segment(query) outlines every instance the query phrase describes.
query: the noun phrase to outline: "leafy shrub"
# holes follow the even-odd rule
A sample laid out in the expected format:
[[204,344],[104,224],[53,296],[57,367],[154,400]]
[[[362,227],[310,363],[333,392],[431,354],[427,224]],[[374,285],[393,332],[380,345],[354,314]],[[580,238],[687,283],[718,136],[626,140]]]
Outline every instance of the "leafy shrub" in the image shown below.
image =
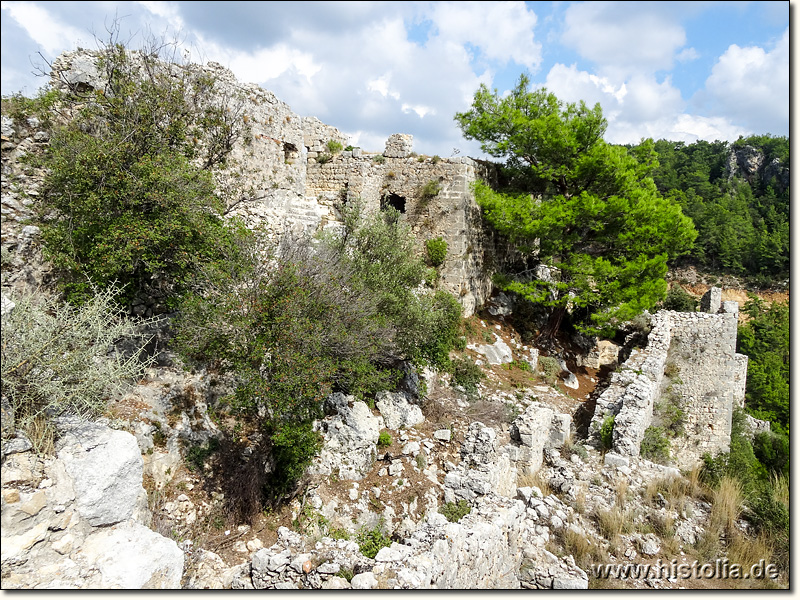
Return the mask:
[[[2,316],[2,360],[0,366],[2,373],[2,395],[9,400],[14,411],[16,428],[25,430],[41,419],[46,423],[52,418],[63,414],[96,417],[104,411],[108,397],[123,391],[149,361],[143,352],[148,341],[137,334],[137,323],[127,318],[116,302],[114,288],[110,287],[92,296],[80,308],[66,305],[44,295],[11,297],[17,306]],[[125,355],[113,345],[123,339],[135,340],[134,348]]]
[[779,475],[783,474],[788,476],[789,471],[790,453],[790,444],[788,436],[781,433],[765,432],[761,432],[753,439],[753,448],[756,458],[771,472]]
[[460,499],[457,503],[449,502],[439,507],[438,512],[447,518],[448,521],[454,523],[460,521],[463,517],[471,512],[471,508],[464,499]]
[[547,356],[540,356],[538,360],[538,369],[544,381],[549,385],[551,385],[555,383],[558,376],[562,370],[559,362],[556,358]]
[[347,145],[344,149],[344,151],[352,151],[354,150],[354,146],[350,145]]
[[431,159],[431,161],[434,165],[441,161],[441,157],[438,155],[434,155]]
[[697,299],[683,289],[681,286],[673,285],[669,290],[663,303],[663,309],[681,312],[695,312],[698,303]]
[[370,559],[374,559],[380,549],[391,545],[391,539],[382,531],[383,521],[382,521],[372,529],[368,530],[365,526],[360,529],[356,536],[356,540],[359,545],[359,549],[362,554]]
[[475,363],[468,358],[458,358],[452,361],[451,368],[452,377],[451,382],[451,386],[461,386],[469,394],[474,394],[477,390],[477,385],[483,377],[483,372]]
[[318,164],[326,164],[332,160],[333,158],[334,157],[330,154],[326,153],[321,153],[315,159]]
[[426,240],[426,251],[428,262],[432,267],[438,267],[443,264],[447,255],[448,245],[446,241],[440,237],[437,238]]
[[42,193],[42,210],[58,217],[41,221],[44,250],[59,274],[59,282],[70,301],[80,303],[91,297],[93,284],[105,288],[115,281],[124,288],[119,300],[127,302],[140,295],[165,300],[181,294],[197,265],[218,260],[220,247],[230,242],[231,234],[222,218],[225,203],[215,195],[211,170],[224,163],[235,141],[248,129],[241,116],[242,100],[234,96],[210,99],[219,94],[215,79],[195,69],[171,69],[160,63],[157,52],[130,53],[122,45],[110,44],[97,56],[103,87],[87,93],[72,86],[59,97],[60,110],[73,115],[65,124],[54,126],[49,149],[41,161],[46,170]]
[[391,435],[385,431],[381,431],[377,443],[378,447],[385,448],[391,446],[393,440]]
[[331,139],[327,142],[326,146],[330,154],[334,155],[342,151],[343,147],[342,143],[336,140]]
[[207,444],[201,445],[194,445],[188,448],[185,455],[187,465],[190,470],[202,472],[204,468],[204,464],[208,458],[216,452],[219,448],[219,441],[215,438],[210,438]]
[[642,457],[657,463],[666,463],[670,458],[670,443],[662,427],[654,426],[650,426],[645,431],[640,447],[640,453]]
[[386,158],[382,155],[374,155],[372,158],[373,162],[377,163],[378,164],[384,164],[386,160]]
[[613,437],[614,423],[615,419],[614,415],[608,415],[604,420],[600,429],[600,439],[602,448],[606,451],[612,449],[613,445]]

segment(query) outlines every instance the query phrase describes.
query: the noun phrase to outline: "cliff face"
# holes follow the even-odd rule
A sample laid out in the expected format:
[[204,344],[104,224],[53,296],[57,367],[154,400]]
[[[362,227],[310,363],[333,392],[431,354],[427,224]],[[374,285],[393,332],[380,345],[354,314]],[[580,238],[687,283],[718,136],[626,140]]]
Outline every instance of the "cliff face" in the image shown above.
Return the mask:
[[729,154],[726,169],[729,181],[736,177],[744,179],[751,184],[772,185],[776,187],[776,193],[782,193],[790,184],[789,166],[782,163],[777,157],[768,162],[763,152],[749,145],[738,147],[732,147]]

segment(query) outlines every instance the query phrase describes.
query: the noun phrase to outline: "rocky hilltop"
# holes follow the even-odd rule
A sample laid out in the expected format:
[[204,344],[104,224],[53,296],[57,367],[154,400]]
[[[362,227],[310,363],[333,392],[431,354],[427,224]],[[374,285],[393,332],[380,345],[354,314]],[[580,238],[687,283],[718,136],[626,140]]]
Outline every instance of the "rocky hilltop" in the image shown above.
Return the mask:
[[[525,343],[507,321],[515,309],[512,298],[492,296],[491,273],[507,252],[483,223],[469,183],[494,177],[494,165],[473,159],[417,156],[410,135],[391,135],[381,153],[346,147],[347,136],[313,118],[301,117],[267,90],[237,82],[230,72],[213,63],[206,66],[231,94],[243,98],[242,113],[250,125],[249,135],[234,147],[227,169],[217,174],[221,188],[229,193],[229,212],[278,236],[288,229],[320,230],[337,224],[336,201],[360,197],[372,211],[391,205],[403,214],[420,240],[442,237],[451,249],[441,270],[441,287],[455,295],[476,328],[466,352],[486,376],[473,392],[453,384],[448,374],[410,369],[399,390],[380,392],[373,406],[339,393],[326,399],[326,417],[316,424],[325,444],[308,473],[303,491],[281,509],[237,524],[225,508],[237,491],[223,459],[227,430],[214,411],[228,384],[209,371],[186,372],[164,352],[133,390],[110,401],[108,416],[93,424],[69,418],[59,420],[57,442],[50,456],[37,455],[23,433],[14,431],[13,413],[4,398],[2,462],[2,583],[4,588],[173,588],[296,589],[487,588],[582,589],[597,579],[590,564],[691,562],[692,551],[702,542],[715,509],[713,500],[700,491],[697,466],[703,454],[728,450],[734,410],[743,405],[747,358],[735,353],[738,305],[721,301],[719,288],[709,290],[701,313],[658,312],[620,346],[604,340],[581,352],[565,347],[538,349]],[[48,134],[34,118],[19,122],[2,115],[2,246],[14,255],[3,267],[3,317],[15,309],[6,292],[41,284],[48,276],[33,218],[42,176],[22,159],[47,148]],[[663,421],[667,399],[684,411],[683,433],[670,440],[670,459],[658,464],[639,455],[648,428]],[[82,51],[63,55],[54,64],[54,81],[93,87],[98,76],[94,54]],[[768,169],[740,151],[730,167],[754,174]],[[680,587],[682,581],[644,578],[628,583],[633,587]],[[235,458],[245,464],[259,441],[240,432],[245,449]],[[769,426],[753,420],[752,431]]]

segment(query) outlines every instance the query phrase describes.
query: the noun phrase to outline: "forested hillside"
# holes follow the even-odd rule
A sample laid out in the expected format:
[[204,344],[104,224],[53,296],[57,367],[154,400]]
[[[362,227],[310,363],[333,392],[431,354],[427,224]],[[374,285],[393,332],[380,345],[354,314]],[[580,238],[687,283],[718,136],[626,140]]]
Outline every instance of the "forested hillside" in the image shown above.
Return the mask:
[[764,135],[741,138],[733,143],[699,141],[691,144],[660,140],[655,143],[659,165],[652,175],[661,194],[679,202],[687,216],[691,217],[699,234],[692,252],[683,259],[702,267],[748,277],[753,284],[768,286],[789,276],[789,138]]

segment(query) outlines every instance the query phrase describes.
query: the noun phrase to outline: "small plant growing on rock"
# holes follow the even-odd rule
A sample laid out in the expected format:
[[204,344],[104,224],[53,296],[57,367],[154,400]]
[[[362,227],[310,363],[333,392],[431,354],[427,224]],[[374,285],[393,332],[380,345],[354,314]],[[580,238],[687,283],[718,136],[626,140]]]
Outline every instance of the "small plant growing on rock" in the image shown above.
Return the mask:
[[561,371],[561,367],[559,362],[555,357],[543,356],[539,358],[538,363],[539,371],[543,381],[549,385],[553,385],[555,383],[558,376]]
[[466,515],[470,513],[471,508],[464,499],[460,499],[457,503],[449,502],[439,507],[439,512],[450,522],[454,523],[459,521]]
[[613,437],[614,423],[615,419],[614,415],[609,415],[604,420],[600,429],[600,438],[602,447],[604,451],[611,450],[613,446]]
[[448,247],[447,243],[441,236],[436,238],[427,240],[425,244],[428,263],[433,267],[438,267],[442,265],[446,258]]
[[383,519],[373,528],[368,530],[364,525],[359,531],[356,540],[359,545],[359,549],[362,554],[368,558],[374,559],[380,549],[391,545],[391,539],[382,531]]
[[374,163],[380,164],[384,164],[386,160],[384,156],[382,155],[374,155],[372,159]]
[[331,139],[327,142],[326,146],[331,155],[341,152],[343,148],[343,144],[336,140]]
[[327,153],[322,153],[317,156],[316,161],[319,164],[325,164],[329,162],[333,159],[332,155]]
[[426,204],[440,193],[441,189],[441,185],[438,180],[434,179],[433,178],[419,188],[418,194],[421,203]]
[[640,447],[640,453],[642,457],[657,463],[666,463],[670,458],[670,444],[663,428],[656,426],[650,426],[645,431]]
[[451,382],[451,386],[461,386],[469,394],[474,394],[477,390],[477,385],[483,377],[483,373],[480,368],[473,362],[467,358],[458,358],[452,361],[451,366],[452,377]]
[[379,435],[377,446],[381,448],[386,448],[391,446],[393,440],[390,434],[386,431],[382,431]]

